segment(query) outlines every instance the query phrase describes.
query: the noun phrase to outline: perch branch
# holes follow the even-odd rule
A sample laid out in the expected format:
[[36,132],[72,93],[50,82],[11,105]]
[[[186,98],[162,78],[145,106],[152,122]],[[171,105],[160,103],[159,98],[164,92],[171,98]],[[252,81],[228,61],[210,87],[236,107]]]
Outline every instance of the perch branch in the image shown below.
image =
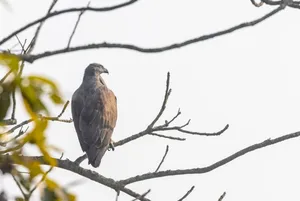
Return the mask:
[[[55,159],[57,163],[56,167],[58,167],[78,174],[82,176],[111,188],[117,191],[121,191],[136,198],[140,196],[140,195],[125,187],[125,186],[129,184],[146,180],[168,176],[178,175],[195,174],[201,174],[209,172],[222,166],[248,153],[261,148],[276,144],[283,141],[295,138],[300,136],[300,132],[295,132],[272,139],[266,140],[260,143],[254,144],[239,151],[215,163],[205,167],[201,168],[184,169],[153,172],[135,176],[124,180],[116,181],[112,179],[104,177],[96,172],[83,168],[79,166],[75,163],[67,159],[63,160],[59,159]],[[40,164],[49,165],[44,159],[43,156],[20,156],[25,160],[38,161]],[[140,199],[143,200],[150,200],[145,198]],[[7,157],[11,157],[8,154]]]
[[[107,178],[101,175],[94,171],[87,169],[85,169],[79,166],[75,163],[67,159],[61,160],[63,159],[58,159],[54,158],[57,162],[57,163],[55,167],[58,167],[72,172],[80,175],[91,180],[101,184],[117,191],[120,191],[125,193],[135,198],[138,198],[143,201],[150,201],[150,200],[144,197],[143,197],[139,194],[127,188],[122,184],[110,178]],[[48,165],[50,164],[46,161],[45,161],[43,156],[20,156],[22,159],[22,161],[36,161],[44,165]],[[10,157],[10,154],[5,156]],[[16,161],[12,161],[15,162],[16,164]]]

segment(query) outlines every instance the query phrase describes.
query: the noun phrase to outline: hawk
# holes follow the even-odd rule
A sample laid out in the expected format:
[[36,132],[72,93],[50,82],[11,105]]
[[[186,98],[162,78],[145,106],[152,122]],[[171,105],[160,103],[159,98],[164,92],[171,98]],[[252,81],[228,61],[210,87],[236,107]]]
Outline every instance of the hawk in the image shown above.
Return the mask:
[[111,142],[111,137],[117,121],[117,101],[113,92],[109,89],[107,87],[101,75],[103,73],[108,73],[108,70],[100,64],[92,63],[85,70],[82,83],[72,96],[72,106],[71,106],[74,125],[76,130],[79,142],[83,152],[86,152],[88,159],[88,164],[90,164],[94,167],[99,167],[102,158],[109,147]]

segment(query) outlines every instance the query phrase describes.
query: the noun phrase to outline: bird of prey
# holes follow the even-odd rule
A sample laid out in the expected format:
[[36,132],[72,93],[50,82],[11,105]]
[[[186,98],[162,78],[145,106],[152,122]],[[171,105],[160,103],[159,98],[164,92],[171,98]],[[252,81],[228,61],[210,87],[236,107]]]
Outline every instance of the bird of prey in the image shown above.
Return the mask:
[[72,115],[75,128],[82,150],[87,153],[88,160],[88,164],[90,164],[94,167],[99,167],[102,158],[109,147],[111,142],[111,138],[117,119],[117,101],[113,92],[109,89],[107,87],[101,75],[103,73],[108,73],[108,70],[100,64],[92,63],[85,70],[82,83],[72,96]]

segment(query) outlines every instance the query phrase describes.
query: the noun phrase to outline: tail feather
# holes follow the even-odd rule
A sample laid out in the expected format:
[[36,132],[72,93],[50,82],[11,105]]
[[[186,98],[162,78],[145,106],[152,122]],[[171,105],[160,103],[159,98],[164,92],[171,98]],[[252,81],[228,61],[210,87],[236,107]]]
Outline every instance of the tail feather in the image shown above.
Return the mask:
[[93,145],[91,146],[90,146],[88,150],[87,149],[86,153],[88,157],[88,164],[91,164],[94,168],[99,167],[99,166],[101,162],[101,160],[105,153],[107,149],[107,147],[104,147],[98,148],[94,145]]

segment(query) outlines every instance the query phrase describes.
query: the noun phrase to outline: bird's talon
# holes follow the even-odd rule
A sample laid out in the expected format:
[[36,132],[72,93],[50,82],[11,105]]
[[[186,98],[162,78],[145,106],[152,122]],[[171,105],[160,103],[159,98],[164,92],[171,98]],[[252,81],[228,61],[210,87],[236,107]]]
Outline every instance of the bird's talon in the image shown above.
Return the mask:
[[108,151],[112,151],[110,150],[114,151],[115,150],[113,141],[111,140],[110,144],[109,145]]

